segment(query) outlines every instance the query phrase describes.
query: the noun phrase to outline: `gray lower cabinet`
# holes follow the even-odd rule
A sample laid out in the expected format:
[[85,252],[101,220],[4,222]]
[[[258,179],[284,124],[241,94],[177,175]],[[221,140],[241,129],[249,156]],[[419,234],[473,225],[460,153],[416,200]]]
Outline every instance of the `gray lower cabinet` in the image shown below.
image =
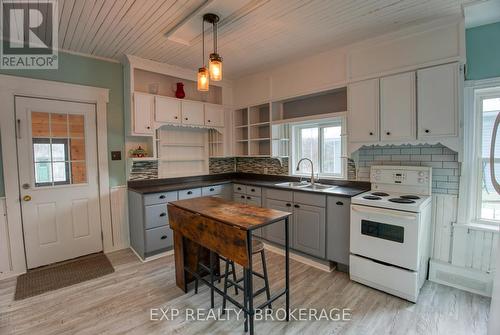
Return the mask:
[[130,235],[131,246],[138,255],[144,259],[150,256],[172,249],[173,245],[173,233],[169,226],[167,207],[167,203],[178,199],[178,191],[149,194],[144,195],[133,191],[128,191],[129,209]]
[[327,196],[327,259],[341,264],[348,265],[349,261],[350,221],[350,198]]
[[326,250],[325,245],[326,241],[325,237],[326,223],[326,212],[325,208],[295,203],[293,211],[293,232],[292,245],[293,249],[321,258],[325,258],[326,254],[325,255]]
[[[269,225],[263,228],[262,237],[270,241],[281,245],[285,245],[285,240],[284,221],[280,221],[280,222]],[[292,206],[291,202],[281,200],[267,199],[265,206],[268,208],[288,212],[292,212]],[[293,234],[292,230],[293,222],[292,224],[293,219],[291,215],[289,222],[289,235]],[[289,241],[292,242],[292,236],[289,236]]]
[[[282,190],[266,189],[265,207],[269,208],[294,213],[290,216],[289,231],[290,248],[322,259],[326,258],[326,196],[302,192],[295,192]],[[284,222],[270,225],[263,229],[263,237],[272,242],[282,245],[285,243]]]

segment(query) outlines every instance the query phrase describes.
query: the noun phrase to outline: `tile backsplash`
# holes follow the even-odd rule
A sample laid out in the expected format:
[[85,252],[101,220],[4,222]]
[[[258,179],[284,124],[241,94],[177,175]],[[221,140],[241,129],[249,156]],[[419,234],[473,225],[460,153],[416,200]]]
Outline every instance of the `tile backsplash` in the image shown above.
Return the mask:
[[129,180],[158,179],[158,161],[134,161],[131,167],[131,171],[130,173]]
[[440,144],[435,145],[404,145],[396,146],[392,145],[382,146],[374,145],[361,147],[357,152],[356,166],[357,178],[359,180],[369,181],[369,173],[371,165],[388,165],[411,166],[427,166],[432,167],[432,192],[442,194],[458,194],[460,174],[460,165],[456,152]]
[[209,173],[212,174],[235,172],[236,163],[236,159],[232,157],[228,157],[230,158],[210,158],[209,161]]
[[288,159],[286,158],[279,159],[275,158],[246,157],[245,157],[236,157],[236,172],[241,172],[254,173],[276,175],[287,175],[289,171],[288,170]]

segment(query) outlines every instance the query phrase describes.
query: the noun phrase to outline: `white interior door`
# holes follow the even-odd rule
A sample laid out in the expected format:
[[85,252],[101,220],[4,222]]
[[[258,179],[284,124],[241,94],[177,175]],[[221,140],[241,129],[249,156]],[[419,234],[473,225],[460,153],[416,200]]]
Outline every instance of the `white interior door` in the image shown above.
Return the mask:
[[71,102],[21,97],[16,97],[17,147],[20,189],[20,197],[27,264],[28,269],[100,251],[102,246],[98,182],[95,105]]

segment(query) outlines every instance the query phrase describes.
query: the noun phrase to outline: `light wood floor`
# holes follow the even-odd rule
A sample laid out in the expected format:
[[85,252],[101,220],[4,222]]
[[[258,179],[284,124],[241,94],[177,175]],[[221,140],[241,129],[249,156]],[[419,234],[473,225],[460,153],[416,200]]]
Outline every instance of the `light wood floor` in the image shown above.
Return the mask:
[[[183,312],[187,308],[203,308],[206,312],[210,306],[208,287],[202,286],[197,296],[191,291],[186,295],[175,286],[173,255],[142,264],[129,249],[108,255],[117,272],[101,278],[21,301],[13,301],[15,279],[0,281],[0,334],[209,334],[243,334],[243,323],[234,317],[228,321],[204,321],[188,322],[181,316],[172,321],[150,321],[150,308],[178,308]],[[327,273],[291,260],[291,308],[350,308],[352,312],[352,321],[294,321],[290,322],[266,321],[256,322],[256,334],[364,334],[468,334],[486,334],[487,321],[490,301],[486,298],[433,283],[427,281],[416,305],[351,281],[346,274],[338,272]],[[272,288],[276,290],[283,287],[283,257],[267,252]],[[284,306],[284,299],[280,299],[272,307],[277,308]],[[222,305],[220,297],[216,296],[216,308]],[[255,286],[260,288],[260,281],[256,280]]]

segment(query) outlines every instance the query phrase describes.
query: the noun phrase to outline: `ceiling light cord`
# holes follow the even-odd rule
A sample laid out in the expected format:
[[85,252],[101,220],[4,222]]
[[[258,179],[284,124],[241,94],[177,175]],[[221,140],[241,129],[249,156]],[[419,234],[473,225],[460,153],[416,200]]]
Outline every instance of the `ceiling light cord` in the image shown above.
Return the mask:
[[202,63],[204,68],[205,66],[205,57],[204,53],[205,45],[205,37],[204,20],[202,20]]

